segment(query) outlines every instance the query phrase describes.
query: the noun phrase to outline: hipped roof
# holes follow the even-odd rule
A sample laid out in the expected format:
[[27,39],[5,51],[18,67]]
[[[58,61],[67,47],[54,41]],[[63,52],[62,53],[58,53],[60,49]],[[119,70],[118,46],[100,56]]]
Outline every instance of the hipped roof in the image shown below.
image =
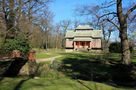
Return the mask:
[[74,31],[68,31],[66,32],[66,36],[64,37],[68,38],[81,37],[94,37],[94,38],[98,37],[102,37],[102,30],[97,30],[83,31],[76,31],[72,30]]
[[92,41],[92,39],[90,38],[74,38],[73,42],[74,41]]

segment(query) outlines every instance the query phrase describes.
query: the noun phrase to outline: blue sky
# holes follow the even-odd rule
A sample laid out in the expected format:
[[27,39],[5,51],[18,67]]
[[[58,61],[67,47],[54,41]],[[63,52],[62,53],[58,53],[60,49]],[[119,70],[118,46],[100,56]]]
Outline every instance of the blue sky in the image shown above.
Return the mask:
[[[74,10],[75,8],[80,6],[81,5],[91,5],[100,4],[105,0],[52,0],[53,2],[51,3],[50,8],[54,15],[54,23],[56,23],[62,20],[78,20],[83,21],[85,18],[75,14],[75,10]],[[132,2],[136,2],[136,0],[130,0],[126,1],[128,0],[123,0],[123,5],[127,6],[131,4]],[[108,1],[110,0],[106,0]]]
[[50,6],[51,11],[54,13],[54,22],[56,23],[62,20],[81,20],[81,22],[84,18],[75,14],[75,10],[74,9],[79,6],[82,5],[88,4],[86,5],[91,4],[89,5],[93,4],[91,5],[98,3],[98,1],[100,2],[100,0],[59,0],[54,0]]
[[[51,11],[53,12],[54,16],[53,22],[54,24],[61,21],[62,20],[70,20],[74,21],[72,20],[77,20],[83,22],[87,20],[85,17],[81,17],[81,16],[75,14],[75,8],[80,6],[81,5],[91,5],[100,4],[105,0],[53,0],[53,1],[50,6]],[[132,2],[136,2],[136,0],[130,0],[126,1],[128,0],[123,0],[123,5],[125,5],[125,7],[126,7],[132,3]],[[116,33],[113,33],[111,37],[113,40],[113,37],[115,41],[116,40],[118,39],[117,35],[118,37],[118,32],[114,32]]]
[[[85,17],[81,17],[81,16],[75,14],[75,8],[80,6],[83,5],[94,5],[99,3],[103,3],[100,1],[104,1],[102,0],[54,0],[50,6],[50,8],[54,15],[54,19],[53,22],[54,24],[60,22],[62,20],[73,20],[71,21],[76,20],[81,20],[79,21],[83,22],[87,20]],[[110,37],[115,39],[114,40],[118,39],[118,37],[116,37],[113,35]]]

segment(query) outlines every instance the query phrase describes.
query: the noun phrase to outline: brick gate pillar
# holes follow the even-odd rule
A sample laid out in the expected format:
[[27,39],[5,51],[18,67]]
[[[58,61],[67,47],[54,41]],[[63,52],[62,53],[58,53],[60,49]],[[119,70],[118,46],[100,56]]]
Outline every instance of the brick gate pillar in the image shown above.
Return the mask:
[[36,51],[32,50],[30,50],[28,54],[28,60],[31,61],[36,61]]

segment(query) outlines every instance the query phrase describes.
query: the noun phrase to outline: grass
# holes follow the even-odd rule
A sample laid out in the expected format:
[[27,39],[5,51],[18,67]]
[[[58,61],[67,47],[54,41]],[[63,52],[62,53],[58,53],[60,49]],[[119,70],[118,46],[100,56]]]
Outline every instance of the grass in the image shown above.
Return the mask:
[[[95,63],[95,61],[99,61],[99,60],[103,61],[108,60],[112,60],[119,61],[120,59],[120,54],[113,53],[111,54],[104,54],[106,55],[100,54],[95,54],[78,52],[70,53],[65,53],[61,51],[54,52],[56,51],[53,50],[51,50],[47,52],[43,51],[37,51],[37,58],[47,58],[59,55],[61,55],[63,56],[56,59],[58,63],[62,63],[61,64],[66,67],[61,68],[65,70],[65,71],[58,70],[60,71],[58,71],[55,69],[50,68],[50,63],[46,62],[44,63],[40,63],[41,68],[38,73],[38,78],[21,77],[7,78],[9,77],[0,78],[0,90],[135,90],[134,88],[130,88],[122,87],[111,86],[109,83],[103,82],[94,81],[90,79],[91,76],[89,77],[89,80],[88,77],[86,77],[83,79],[84,76],[89,75],[92,69],[96,72],[98,72],[93,75],[98,77],[101,75],[105,76],[107,79],[108,77],[107,75],[106,77],[107,71],[109,74],[110,70],[109,65],[104,65]],[[136,57],[133,57],[133,62],[135,62],[136,61]],[[77,75],[76,77],[73,78],[73,75]],[[79,75],[83,77],[77,77]],[[85,80],[85,78],[87,78],[88,80]]]
[[136,63],[136,51],[134,51],[132,56],[131,59],[132,57],[132,62],[135,63]]
[[44,52],[40,52],[36,54],[36,58],[38,59],[45,58],[49,58],[57,55],[53,53]]
[[44,51],[46,50],[36,50],[37,54],[36,52],[36,58],[39,59],[44,58],[48,58],[53,57],[59,55],[58,52],[59,54],[60,50],[56,50],[52,49],[53,50]]
[[[5,78],[0,82],[1,86],[0,85],[0,90],[27,90],[127,90],[122,88],[117,88],[112,86],[101,83],[98,83],[90,81],[77,80],[73,80],[69,78],[64,77],[56,79],[39,78],[35,79],[29,78],[25,78],[18,77],[14,78]],[[133,89],[128,89],[131,90]]]

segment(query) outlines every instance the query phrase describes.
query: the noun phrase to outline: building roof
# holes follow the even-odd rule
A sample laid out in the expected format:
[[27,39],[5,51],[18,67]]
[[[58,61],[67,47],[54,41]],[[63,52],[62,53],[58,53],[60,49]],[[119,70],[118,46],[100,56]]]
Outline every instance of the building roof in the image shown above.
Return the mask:
[[88,29],[92,30],[93,28],[88,25],[80,25],[78,26],[74,29],[79,30],[87,30],[85,29],[89,30]]
[[92,37],[97,38],[98,37],[102,37],[102,30],[94,30],[90,31],[86,31],[82,32],[83,31],[79,32],[73,31],[68,31],[66,32],[66,36],[64,37],[68,38],[81,37],[85,37],[83,36],[88,37]]
[[73,42],[74,41],[92,41],[92,39],[90,38],[74,38]]
[[[99,37],[102,37],[102,30],[88,30],[90,28],[91,29],[91,27],[89,25],[84,25],[84,26],[80,25],[76,29],[80,29],[80,31],[77,30],[76,32],[75,30],[70,30],[66,32],[66,35],[65,38],[74,38],[74,37],[92,37],[92,38],[99,38]],[[84,29],[84,30],[81,29]],[[85,30],[85,31],[84,31]]]
[[92,36],[92,31],[76,31],[74,36],[77,36],[75,37],[80,36]]

